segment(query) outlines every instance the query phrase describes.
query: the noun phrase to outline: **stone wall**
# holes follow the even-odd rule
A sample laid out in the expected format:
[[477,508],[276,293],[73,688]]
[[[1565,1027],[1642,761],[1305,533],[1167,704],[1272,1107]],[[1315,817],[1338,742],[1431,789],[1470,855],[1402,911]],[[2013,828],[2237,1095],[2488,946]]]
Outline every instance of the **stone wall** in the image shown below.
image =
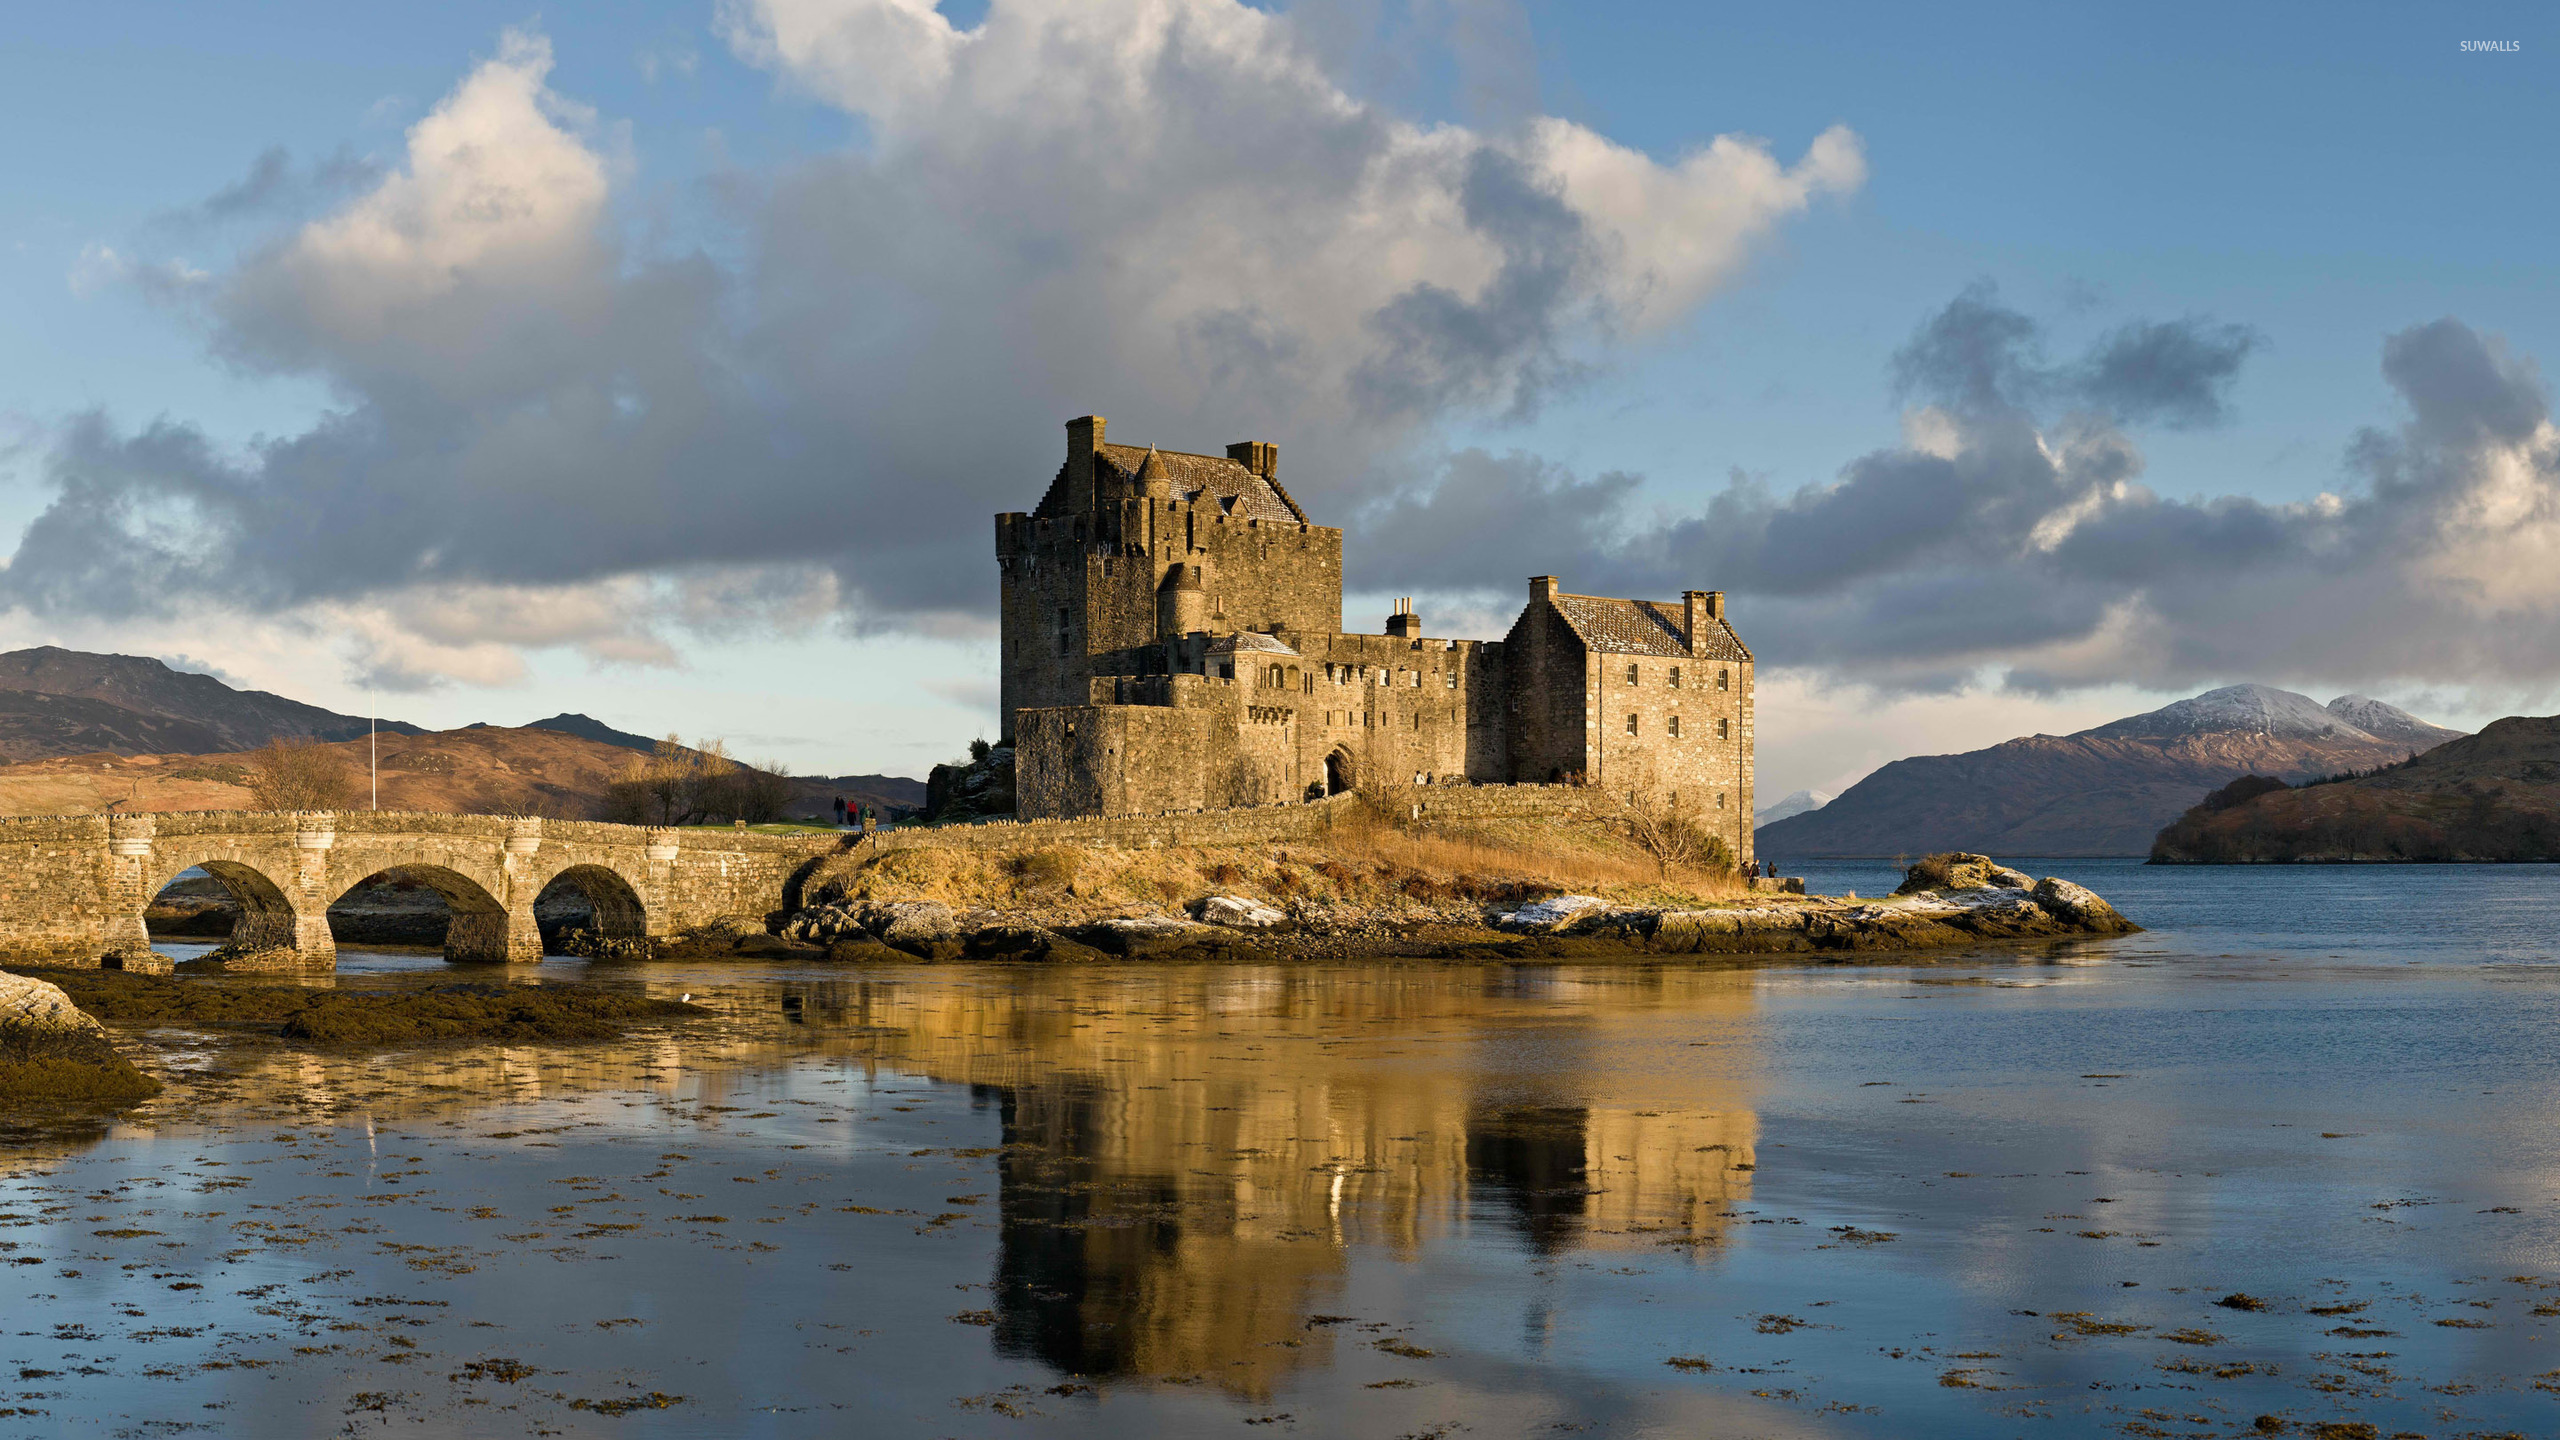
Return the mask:
[[244,911],[232,938],[246,946],[291,952],[295,965],[324,968],[335,961],[325,912],[334,900],[379,874],[416,881],[438,891],[452,913],[446,954],[456,960],[523,961],[541,958],[534,902],[555,881],[584,892],[602,930],[616,935],[666,935],[726,914],[764,915],[790,904],[798,877],[842,844],[839,837],[787,837],[708,828],[646,828],[589,822],[367,812],[293,814],[201,812],[164,815],[37,817],[0,820],[0,959],[63,965],[146,963],[150,947],[141,912],[158,891],[187,868],[202,868],[230,888]]
[[[906,827],[880,833],[873,842],[885,849],[915,846],[1006,850],[1084,844],[1130,848],[1148,846],[1221,846],[1314,841],[1365,802],[1357,795],[1345,794],[1314,802],[1146,814],[986,822],[938,827]],[[1395,803],[1412,807],[1408,818],[1426,822],[1504,819],[1586,819],[1615,810],[1606,793],[1573,785],[1450,785],[1406,787],[1395,793]]]

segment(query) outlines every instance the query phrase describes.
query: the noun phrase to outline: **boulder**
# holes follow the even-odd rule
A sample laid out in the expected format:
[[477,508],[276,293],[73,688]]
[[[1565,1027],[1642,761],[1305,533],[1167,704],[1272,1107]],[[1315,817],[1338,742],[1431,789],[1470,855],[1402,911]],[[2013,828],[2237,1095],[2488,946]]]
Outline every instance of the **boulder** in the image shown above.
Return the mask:
[[1523,931],[1555,930],[1568,925],[1589,912],[1608,909],[1608,902],[1597,897],[1585,895],[1562,895],[1538,901],[1497,917],[1497,924],[1506,930]]
[[1274,907],[1246,897],[1221,895],[1209,897],[1201,903],[1199,918],[1205,923],[1239,929],[1263,930],[1287,925],[1289,918],[1286,913]]
[[0,972],[0,1106],[13,1107],[31,1103],[84,1102],[131,1104],[156,1094],[161,1087],[118,1052],[95,1019],[80,1011],[60,988],[46,981]]
[[754,934],[742,937],[734,943],[734,953],[752,958],[813,960],[826,958],[828,952],[826,947],[778,935]]
[[1037,926],[1017,924],[995,924],[979,928],[968,936],[964,949],[970,959],[1040,962],[1078,962],[1107,960],[1111,957],[1092,947]]
[[817,906],[800,911],[784,924],[780,933],[791,939],[822,945],[855,935],[868,936],[868,930],[858,909],[842,902]]
[[2117,933],[2130,932],[2136,928],[2100,896],[2082,886],[2054,877],[2047,877],[2035,885],[2032,893],[2036,902],[2046,910],[2085,929]]
[[1206,942],[1225,938],[1217,927],[1170,916],[1146,916],[1102,921],[1079,932],[1078,938],[1102,952],[1130,959],[1171,958]]
[[915,956],[884,944],[864,932],[845,938],[837,939],[828,945],[825,953],[828,960],[837,963],[913,963]]
[[58,986],[45,981],[9,973],[0,973],[0,1025],[47,1030],[101,1032],[100,1023],[80,1010]]
[[1959,852],[1928,855],[1910,867],[1895,894],[1906,895],[1927,891],[1950,892],[1985,889],[2005,889],[2028,890],[2034,883],[2031,877],[1981,855]]

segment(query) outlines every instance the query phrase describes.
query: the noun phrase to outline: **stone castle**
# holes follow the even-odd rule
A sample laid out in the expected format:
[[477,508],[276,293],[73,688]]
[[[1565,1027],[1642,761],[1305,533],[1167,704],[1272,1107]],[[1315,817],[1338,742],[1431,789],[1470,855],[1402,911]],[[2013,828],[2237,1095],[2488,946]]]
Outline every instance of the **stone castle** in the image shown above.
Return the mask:
[[1067,457],[1035,510],[995,516],[1001,583],[1001,715],[1016,744],[1017,811],[1024,819],[1130,815],[1299,801],[1370,784],[1582,784],[1675,807],[1747,860],[1752,857],[1753,658],[1726,618],[1721,591],[1690,591],[1675,603],[1566,594],[1554,577],[1531,577],[1527,605],[1499,643],[1426,638],[1409,603],[1399,605],[1382,634],[1346,633],[1342,620],[1342,531],[1314,524],[1277,478],[1276,445],[1242,441],[1219,457],[1108,443],[1101,416],[1068,421]]

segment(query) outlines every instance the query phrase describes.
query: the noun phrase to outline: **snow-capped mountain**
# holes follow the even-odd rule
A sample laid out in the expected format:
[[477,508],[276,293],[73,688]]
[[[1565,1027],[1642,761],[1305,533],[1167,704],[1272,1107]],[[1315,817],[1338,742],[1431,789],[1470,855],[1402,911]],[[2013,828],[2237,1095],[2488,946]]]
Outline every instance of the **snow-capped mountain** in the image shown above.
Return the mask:
[[2245,684],[2218,689],[2069,736],[2031,735],[1965,754],[1915,757],[1887,764],[1819,809],[1760,822],[1756,848],[1772,857],[1891,856],[1958,850],[2009,856],[2140,855],[2148,853],[2154,836],[2207,793],[2247,773],[2271,775],[2294,781],[2393,764],[2462,735],[2367,697],[2347,695],[2325,706],[2307,696],[2265,685]]
[[1820,809],[1836,797],[1828,793],[1805,789],[1801,789],[1790,793],[1781,799],[1757,810],[1754,817],[1755,825],[1764,825]]

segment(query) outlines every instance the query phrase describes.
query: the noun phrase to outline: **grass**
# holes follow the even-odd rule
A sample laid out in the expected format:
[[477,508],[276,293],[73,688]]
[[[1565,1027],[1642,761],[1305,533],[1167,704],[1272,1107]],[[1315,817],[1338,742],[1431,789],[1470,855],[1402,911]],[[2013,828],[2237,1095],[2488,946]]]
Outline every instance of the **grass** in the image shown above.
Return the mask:
[[1015,851],[914,846],[833,856],[806,882],[812,903],[837,898],[877,902],[928,900],[963,908],[1039,907],[1089,915],[1179,908],[1212,894],[1241,895],[1278,906],[1346,905],[1389,910],[1521,903],[1562,893],[1591,893],[1620,903],[1690,906],[1736,899],[1749,893],[1748,884],[1726,871],[1665,868],[1607,821],[1563,823],[1533,821],[1404,826],[1352,811],[1319,842],[1222,846],[1026,846]]

